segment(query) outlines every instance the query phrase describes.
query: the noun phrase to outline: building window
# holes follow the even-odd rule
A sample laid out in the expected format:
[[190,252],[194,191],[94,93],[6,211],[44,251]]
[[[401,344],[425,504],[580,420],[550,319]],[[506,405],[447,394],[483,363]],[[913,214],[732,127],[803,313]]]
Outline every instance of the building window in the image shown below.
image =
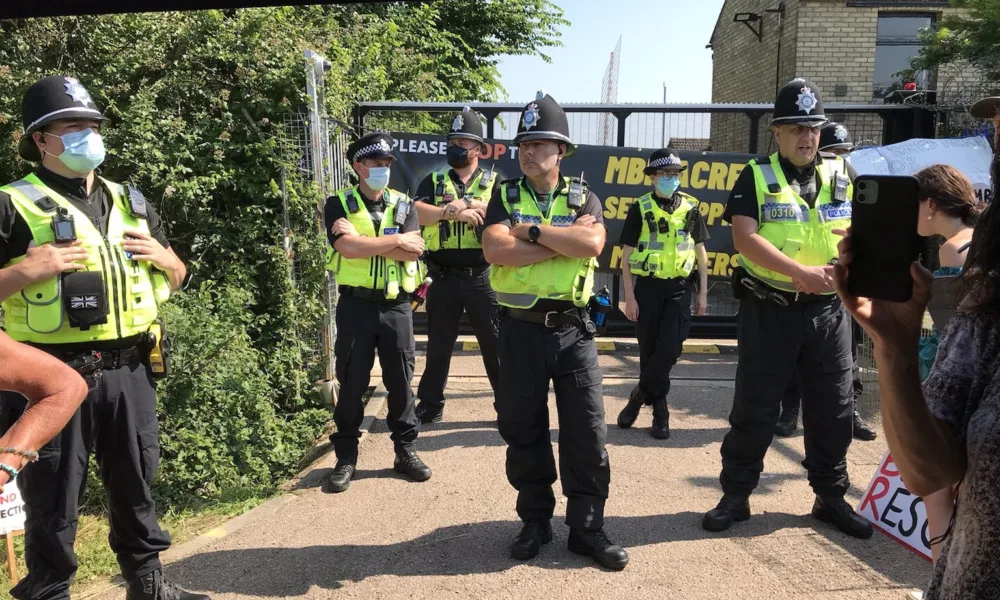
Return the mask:
[[[893,13],[883,13],[878,16],[874,70],[873,93],[874,98],[884,98],[888,93],[901,89],[905,83],[899,73],[910,68],[910,59],[918,55],[922,45],[919,34],[921,29],[930,28],[934,23],[934,16]],[[930,85],[929,74],[925,72],[918,72],[915,83],[919,89],[927,89]]]

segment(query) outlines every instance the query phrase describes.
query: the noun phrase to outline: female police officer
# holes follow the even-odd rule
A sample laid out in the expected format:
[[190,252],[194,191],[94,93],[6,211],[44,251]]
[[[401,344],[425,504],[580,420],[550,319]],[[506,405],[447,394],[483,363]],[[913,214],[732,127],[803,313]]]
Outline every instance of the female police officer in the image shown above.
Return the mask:
[[388,134],[373,131],[348,146],[347,155],[360,179],[359,185],[338,192],[326,201],[325,218],[331,248],[328,254],[328,267],[336,276],[340,298],[337,307],[336,374],[341,387],[334,417],[337,430],[331,438],[338,461],[328,481],[328,490],[337,493],[347,490],[355,474],[361,425],[364,415],[363,396],[368,387],[376,351],[379,356],[388,397],[388,423],[395,449],[394,469],[415,481],[425,481],[431,477],[431,471],[411,449],[421,425],[415,414],[411,384],[414,366],[414,341],[410,295],[417,286],[417,258],[425,249],[412,201],[403,194],[388,188],[393,140]]
[[[637,333],[640,349],[640,382],[632,391],[628,403],[617,418],[620,428],[630,428],[635,421],[642,406],[653,404],[652,437],[659,439],[669,438],[669,413],[666,399],[670,386],[669,373],[681,354],[683,342],[689,334],[691,313],[691,274],[697,260],[700,285],[695,314],[703,315],[707,307],[707,256],[704,245],[709,236],[696,199],[679,191],[680,175],[686,168],[675,150],[666,147],[653,153],[644,171],[653,181],[655,190],[635,200],[629,209],[620,238],[623,249],[622,264],[626,298],[626,317],[637,323]],[[634,286],[631,275],[636,275]]]

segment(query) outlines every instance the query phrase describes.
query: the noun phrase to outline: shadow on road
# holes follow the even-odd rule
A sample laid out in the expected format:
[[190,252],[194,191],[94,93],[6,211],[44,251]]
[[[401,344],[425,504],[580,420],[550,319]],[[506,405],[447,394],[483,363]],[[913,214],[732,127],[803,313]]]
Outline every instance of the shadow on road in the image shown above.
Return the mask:
[[[170,576],[179,584],[190,589],[255,596],[283,597],[304,595],[314,586],[328,590],[339,589],[346,582],[359,582],[371,577],[452,576],[503,572],[521,563],[508,557],[508,544],[519,528],[519,523],[511,521],[490,521],[444,527],[412,540],[384,545],[335,544],[297,548],[261,548],[208,552],[181,560],[170,567]],[[721,534],[709,534],[700,528],[701,513],[683,512],[678,514],[607,518],[606,530],[625,547],[633,549],[648,545],[713,538],[722,543],[734,543],[750,553],[771,553],[768,544],[758,540],[785,528],[813,527],[810,517],[766,512]],[[920,571],[904,561],[880,561],[867,542],[847,538],[818,524],[815,531],[806,531],[815,549],[830,554],[830,560],[853,561],[852,554],[893,583],[914,587],[924,584],[913,574]],[[560,525],[555,527],[556,539],[530,564],[538,568],[556,570],[598,568],[588,559],[571,554],[565,547],[566,529]],[[766,538],[771,546],[785,546],[781,539]]]

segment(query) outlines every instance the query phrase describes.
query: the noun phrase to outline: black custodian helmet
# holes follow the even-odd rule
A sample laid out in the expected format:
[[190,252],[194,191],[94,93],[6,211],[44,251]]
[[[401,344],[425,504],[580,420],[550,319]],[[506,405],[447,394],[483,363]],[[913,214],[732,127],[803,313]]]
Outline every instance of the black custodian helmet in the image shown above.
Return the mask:
[[486,144],[483,138],[483,125],[479,114],[468,107],[464,107],[462,111],[456,114],[452,123],[450,132],[446,136],[446,140],[459,139],[470,139],[479,143],[484,153],[486,149]]
[[853,151],[855,148],[849,132],[846,127],[842,124],[834,122],[828,122],[821,130],[820,134],[819,151],[842,150]]
[[566,157],[572,155],[576,149],[569,137],[569,127],[566,113],[554,99],[543,91],[539,91],[534,101],[528,104],[522,112],[517,134],[512,142],[516,146],[523,142],[535,140],[551,140],[566,144],[567,148]]
[[81,119],[89,119],[103,122],[107,120],[94,102],[89,93],[76,78],[65,76],[48,76],[31,85],[25,93],[22,102],[22,118],[24,133],[19,143],[18,152],[21,157],[32,162],[40,162],[42,157],[31,135],[53,121]]
[[818,127],[827,122],[819,88],[802,78],[796,78],[781,88],[778,93],[775,102],[771,126],[787,124],[800,124],[812,127]]

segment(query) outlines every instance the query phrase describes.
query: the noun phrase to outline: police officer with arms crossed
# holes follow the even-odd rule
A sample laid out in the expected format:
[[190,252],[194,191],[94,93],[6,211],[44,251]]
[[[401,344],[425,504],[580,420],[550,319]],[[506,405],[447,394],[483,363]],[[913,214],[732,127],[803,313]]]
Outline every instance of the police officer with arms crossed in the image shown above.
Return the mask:
[[669,373],[681,354],[683,343],[689,334],[691,314],[691,275],[697,259],[700,286],[694,314],[703,315],[707,308],[707,255],[704,245],[709,236],[696,198],[678,191],[680,176],[685,167],[675,149],[665,148],[653,153],[644,171],[653,180],[654,190],[635,200],[629,208],[619,241],[623,248],[622,261],[626,299],[626,317],[635,323],[640,349],[640,382],[632,391],[628,403],[618,416],[618,427],[628,428],[633,425],[643,405],[653,405],[652,437],[659,439],[670,438],[667,397],[670,387]]
[[[852,318],[852,350],[853,368],[852,372],[853,386],[853,438],[864,441],[871,441],[877,439],[877,434],[861,417],[857,407],[859,399],[863,393],[863,385],[860,377],[859,354],[858,349],[863,337],[863,330]],[[829,122],[820,130],[819,152],[845,157],[855,149],[850,133],[844,125],[834,122]],[[796,430],[801,396],[800,387],[796,379],[787,391],[782,401],[781,413],[775,431],[776,436],[789,437]]]
[[873,526],[857,514],[843,498],[849,486],[846,455],[852,437],[851,344],[851,320],[832,289],[832,270],[840,237],[832,230],[849,228],[851,212],[851,181],[843,158],[818,155],[820,128],[826,122],[819,90],[804,79],[795,79],[778,91],[771,125],[779,150],[771,156],[754,159],[744,168],[731,193],[724,218],[732,224],[734,245],[739,254],[739,266],[734,273],[734,290],[742,296],[739,312],[739,356],[730,431],[723,440],[721,485],[725,494],[717,507],[704,515],[703,528],[715,532],[727,530],[733,522],[750,518],[749,496],[758,483],[766,451],[772,440],[782,397],[797,375],[801,384],[806,457],[803,462],[816,498],[811,514],[856,538],[870,538]]
[[427,360],[418,389],[417,415],[423,424],[442,420],[445,386],[463,309],[468,316],[481,349],[484,365],[492,387],[496,389],[499,366],[497,355],[497,336],[494,319],[498,306],[489,278],[489,266],[484,257],[480,238],[488,201],[496,182],[495,173],[479,168],[479,157],[486,152],[482,123],[478,114],[467,108],[455,116],[447,141],[447,160],[452,169],[428,175],[418,187],[416,207],[429,256],[428,265],[432,281],[427,298],[428,336]]
[[552,97],[539,91],[537,98],[524,109],[515,140],[522,177],[501,182],[495,189],[486,216],[483,247],[491,266],[491,280],[502,308],[499,327],[500,378],[496,396],[499,432],[508,445],[506,471],[510,483],[518,490],[517,511],[524,524],[511,549],[514,559],[531,560],[552,537],[550,521],[556,505],[552,487],[557,477],[549,430],[548,393],[550,379],[554,387],[559,420],[560,470],[567,502],[566,522],[570,527],[569,550],[591,557],[604,567],[620,571],[628,564],[628,553],[605,536],[603,517],[610,479],[601,375],[593,334],[594,328],[586,308],[592,296],[594,268],[606,238],[601,203],[583,181],[562,176],[559,163],[576,149],[570,140],[566,114]]
[[[59,435],[39,451],[39,459],[19,476],[27,510],[25,555],[29,574],[12,589],[11,595],[20,599],[66,598],[78,564],[73,549],[78,517],[78,503],[87,474],[88,456],[93,449],[109,499],[110,542],[128,586],[128,599],[188,600],[208,597],[189,593],[164,580],[159,554],[170,547],[170,536],[159,527],[149,486],[159,463],[156,397],[148,355],[155,345],[148,333],[157,327],[158,305],[183,283],[187,269],[170,247],[160,218],[138,190],[105,180],[94,173],[106,156],[100,129],[105,119],[84,87],[73,77],[51,76],[32,84],[23,97],[22,116],[25,130],[17,148],[21,158],[41,165],[29,176],[0,188],[0,297],[5,315],[4,329],[12,338],[41,349],[87,375],[90,390],[86,400]],[[5,426],[14,421],[25,405],[22,396],[4,392],[2,399]]]
[[335,493],[347,490],[356,471],[361,424],[364,416],[363,396],[368,387],[377,350],[388,395],[387,422],[395,448],[394,470],[416,481],[427,481],[432,473],[411,448],[418,435],[420,422],[415,414],[411,383],[414,367],[415,346],[410,295],[417,287],[417,259],[425,249],[413,203],[406,195],[388,188],[393,140],[388,134],[373,131],[348,146],[347,155],[360,180],[358,185],[338,192],[326,201],[325,222],[331,247],[328,251],[328,267],[336,276],[340,298],[337,305],[336,374],[341,387],[334,417],[337,430],[331,437],[338,462],[328,481],[328,489]]

